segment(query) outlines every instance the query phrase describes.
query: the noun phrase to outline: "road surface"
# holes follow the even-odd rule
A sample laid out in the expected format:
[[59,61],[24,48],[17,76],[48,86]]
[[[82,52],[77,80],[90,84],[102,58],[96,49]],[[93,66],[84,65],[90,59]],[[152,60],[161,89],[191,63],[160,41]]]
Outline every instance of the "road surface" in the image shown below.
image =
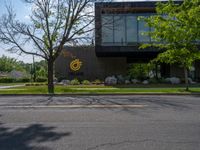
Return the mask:
[[[0,150],[200,150],[200,96],[137,96],[88,96],[58,97],[28,96],[11,96],[0,97]],[[71,108],[67,106],[73,105],[78,107]],[[92,107],[94,105],[103,107]]]

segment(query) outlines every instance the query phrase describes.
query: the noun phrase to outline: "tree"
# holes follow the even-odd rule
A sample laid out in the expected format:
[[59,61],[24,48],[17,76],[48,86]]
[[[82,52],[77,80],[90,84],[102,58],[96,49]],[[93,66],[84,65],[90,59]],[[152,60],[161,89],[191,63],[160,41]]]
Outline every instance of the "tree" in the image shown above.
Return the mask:
[[21,63],[17,61],[17,60],[13,58],[9,58],[9,57],[2,55],[4,56],[0,57],[0,72],[10,72],[14,70],[22,71],[26,71],[25,70],[21,65]]
[[47,68],[47,62],[44,60],[42,60],[38,62],[35,62],[35,65],[37,77],[47,78],[48,74],[47,73],[48,66]]
[[[16,15],[13,10],[11,6],[7,6],[8,14],[3,15],[0,21],[0,41],[9,46],[9,51],[28,54],[41,57],[47,61],[48,65],[48,93],[54,93],[53,74],[53,67],[55,59],[59,56],[64,46],[76,43],[82,41],[86,40],[90,37],[89,32],[93,30],[92,24],[94,19],[93,10],[93,0],[24,0],[24,2],[32,5],[32,12],[30,16],[30,23],[23,23],[16,19]],[[29,46],[31,45],[35,46],[32,48]]]
[[150,35],[154,42],[147,44],[143,44],[140,48],[152,47],[156,47],[162,51],[158,56],[153,62],[159,62],[171,64],[178,64],[184,68],[184,74],[185,78],[186,90],[189,90],[188,75],[188,70],[197,59],[200,59],[200,52],[198,48],[200,37],[200,17],[199,19],[200,13],[200,0],[185,0],[180,4],[175,3],[171,0],[169,2],[163,3],[159,2],[156,9],[157,15],[154,15],[148,18],[143,18],[152,29],[152,31],[148,33]]
[[131,64],[129,67],[128,74],[131,78],[140,79],[138,80],[143,80],[147,78],[148,78],[149,70],[149,69],[148,65],[143,63],[144,64],[140,63],[134,63],[136,64]]

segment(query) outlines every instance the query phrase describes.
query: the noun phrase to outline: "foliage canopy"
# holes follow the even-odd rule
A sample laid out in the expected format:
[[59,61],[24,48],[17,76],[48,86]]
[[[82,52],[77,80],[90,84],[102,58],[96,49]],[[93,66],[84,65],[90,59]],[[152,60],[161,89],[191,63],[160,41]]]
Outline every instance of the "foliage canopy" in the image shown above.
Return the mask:
[[185,69],[185,79],[187,84],[187,71],[192,65],[196,60],[200,59],[200,53],[199,49],[200,41],[200,0],[185,0],[182,2],[175,2],[170,0],[167,2],[158,2],[156,9],[157,14],[152,16],[148,18],[143,18],[152,29],[152,31],[148,33],[152,38],[153,42],[149,44],[142,44],[141,48],[151,47],[155,47],[162,51],[158,56],[153,62],[159,62],[171,64],[178,64]]

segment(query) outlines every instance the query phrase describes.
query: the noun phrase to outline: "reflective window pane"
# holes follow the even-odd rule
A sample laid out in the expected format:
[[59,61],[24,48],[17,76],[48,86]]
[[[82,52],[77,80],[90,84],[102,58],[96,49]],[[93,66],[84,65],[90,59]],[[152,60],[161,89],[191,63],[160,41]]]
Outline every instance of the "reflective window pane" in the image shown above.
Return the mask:
[[139,19],[138,22],[138,29],[139,27],[138,32],[138,39],[139,37],[138,42],[146,43],[144,42],[150,42],[150,36],[145,34],[147,33],[145,32],[149,32],[150,30],[150,29],[146,23],[143,19]]
[[104,45],[108,45],[113,44],[114,41],[113,36],[113,16],[111,15],[102,15],[102,44]]
[[124,45],[134,45],[137,43],[146,43],[151,41],[154,42],[154,39],[150,38],[150,36],[146,33],[150,31],[150,27],[146,24],[144,20],[140,19],[139,21],[138,18],[142,16],[147,17],[150,15],[155,15],[153,14],[141,13],[139,14],[102,14],[102,45],[108,45],[112,46],[117,45],[121,46]]
[[114,16],[114,39],[115,45],[122,45],[126,42],[125,35],[125,16],[123,15],[116,15],[118,16]]
[[130,45],[134,43],[135,42],[137,42],[137,16],[127,16],[126,19],[126,24],[127,28],[126,26],[127,40],[127,45]]

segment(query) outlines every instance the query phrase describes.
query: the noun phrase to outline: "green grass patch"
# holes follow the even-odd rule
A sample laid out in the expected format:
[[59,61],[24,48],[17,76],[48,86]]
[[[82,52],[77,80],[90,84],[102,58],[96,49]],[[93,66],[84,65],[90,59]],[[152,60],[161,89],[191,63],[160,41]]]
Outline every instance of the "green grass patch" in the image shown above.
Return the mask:
[[20,85],[25,85],[25,83],[0,83],[0,86],[7,86]]
[[[139,87],[141,88],[135,87],[120,87],[104,86],[100,85],[92,86],[88,86],[84,85],[86,86],[55,86],[55,93],[58,94],[129,94],[140,93],[138,94],[147,93],[200,93],[200,87],[191,87],[189,92],[186,92],[184,87]],[[47,86],[23,86],[21,87],[12,88],[6,89],[0,89],[0,94],[47,94]]]

